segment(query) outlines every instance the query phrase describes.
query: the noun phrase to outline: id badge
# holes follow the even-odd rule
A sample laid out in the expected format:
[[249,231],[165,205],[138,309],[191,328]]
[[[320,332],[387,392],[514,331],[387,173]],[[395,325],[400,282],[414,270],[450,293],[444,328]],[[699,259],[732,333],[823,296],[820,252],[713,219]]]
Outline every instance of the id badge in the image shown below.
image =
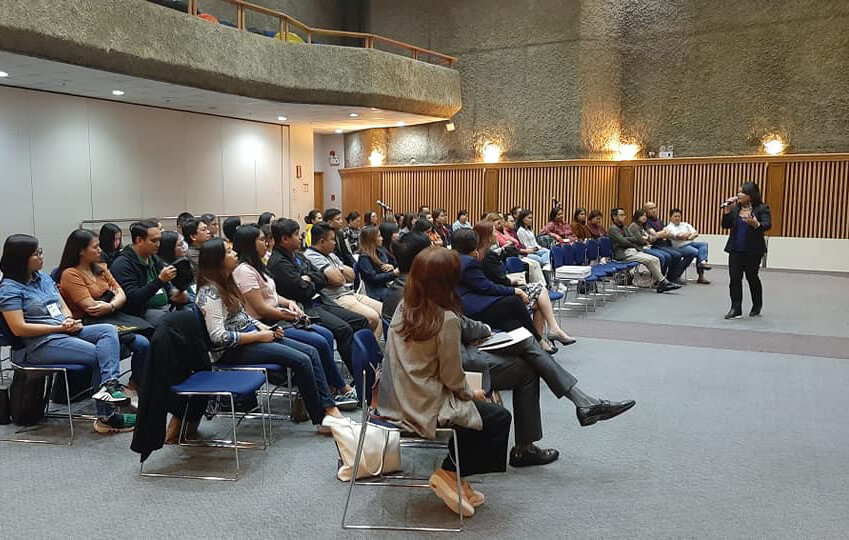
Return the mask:
[[51,317],[58,318],[62,316],[62,312],[57,302],[53,302],[46,305],[47,309]]

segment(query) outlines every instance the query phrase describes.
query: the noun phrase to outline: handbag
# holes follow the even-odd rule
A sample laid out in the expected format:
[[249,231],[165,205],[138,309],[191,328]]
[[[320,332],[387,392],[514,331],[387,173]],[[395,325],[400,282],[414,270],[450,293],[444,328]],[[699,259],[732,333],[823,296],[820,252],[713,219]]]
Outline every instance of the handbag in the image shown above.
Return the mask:
[[[396,428],[390,428],[375,424],[369,423],[363,443],[363,449],[357,473],[357,479],[371,477],[401,470],[400,437],[400,430]],[[337,472],[337,478],[342,481],[350,481],[353,469],[353,464],[362,428],[362,424],[347,418],[338,418],[327,415],[324,419],[322,425],[330,428],[340,457],[340,466]]]
[[37,424],[45,415],[53,378],[51,374],[46,375],[42,372],[31,372],[15,371],[9,391],[9,414],[17,426],[29,426]]
[[154,326],[143,318],[138,317],[119,311],[114,312],[99,318],[89,317],[84,317],[83,322],[84,325],[100,324],[110,324],[115,326],[120,337],[131,333],[143,335],[148,338],[152,337]]

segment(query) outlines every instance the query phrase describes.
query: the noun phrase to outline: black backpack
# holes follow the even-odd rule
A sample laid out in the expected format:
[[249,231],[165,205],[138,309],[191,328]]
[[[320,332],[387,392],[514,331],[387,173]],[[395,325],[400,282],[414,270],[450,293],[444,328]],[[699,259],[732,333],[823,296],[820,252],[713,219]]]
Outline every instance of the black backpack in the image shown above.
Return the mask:
[[22,426],[30,426],[38,423],[45,415],[52,385],[53,373],[20,371],[16,370],[9,390],[10,414],[15,424]]

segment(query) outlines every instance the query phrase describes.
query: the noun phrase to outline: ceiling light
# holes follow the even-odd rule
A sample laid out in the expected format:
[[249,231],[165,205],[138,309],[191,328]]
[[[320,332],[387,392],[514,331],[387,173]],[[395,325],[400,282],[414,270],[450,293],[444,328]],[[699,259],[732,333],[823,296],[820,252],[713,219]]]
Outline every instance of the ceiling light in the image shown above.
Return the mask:
[[335,132],[336,134],[340,134],[344,132],[340,129],[336,129]]
[[9,76],[9,73],[4,71],[0,71],[0,78],[4,78]]
[[616,155],[616,160],[633,160],[638,154],[641,149],[639,145],[635,143],[623,143],[625,144],[620,144],[619,149]]
[[395,125],[400,126],[405,126],[405,122],[403,121],[399,121],[395,123],[397,124]]
[[284,122],[288,120],[289,119],[285,116],[279,116],[277,117],[278,121]]
[[359,116],[359,114],[354,112],[350,113],[349,112],[349,117],[355,118]]
[[449,122],[445,125],[446,131],[451,132],[455,130],[455,126],[453,122]]
[[112,93],[113,96],[121,96],[125,95],[125,92],[121,90],[113,90]]

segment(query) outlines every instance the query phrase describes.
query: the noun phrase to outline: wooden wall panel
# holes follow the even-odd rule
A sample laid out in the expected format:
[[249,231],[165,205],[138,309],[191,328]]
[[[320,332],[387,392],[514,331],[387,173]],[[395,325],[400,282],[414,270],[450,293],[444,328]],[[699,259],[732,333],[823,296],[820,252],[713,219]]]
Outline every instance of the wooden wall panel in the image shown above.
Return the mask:
[[382,183],[384,199],[393,209],[397,213],[416,212],[421,204],[427,204],[431,209],[444,208],[451,217],[452,223],[460,209],[468,210],[471,221],[476,221],[485,209],[485,170],[481,168],[459,168],[446,168],[395,170],[390,169],[383,172]]
[[351,172],[345,171],[342,175],[342,208],[344,216],[355,210],[362,214],[372,210],[382,214],[374,201],[383,198],[381,180],[382,172],[362,171]]
[[515,205],[533,210],[536,228],[544,227],[555,198],[561,203],[567,213],[567,220],[571,220],[572,211],[581,206],[589,211],[597,207],[607,217],[610,208],[616,205],[617,195],[617,166],[612,165],[601,165],[542,167],[515,167],[505,168],[500,171],[498,195],[499,210],[506,212]]
[[710,163],[658,164],[640,164],[635,167],[635,173],[633,207],[638,208],[648,201],[654,201],[658,206],[660,217],[667,223],[670,210],[675,207],[682,209],[685,221],[689,222],[702,234],[723,234],[720,224],[721,218],[719,206],[729,196],[735,195],[743,182],[752,181],[758,184],[764,197],[768,190],[766,162],[712,162]]
[[849,238],[849,161],[806,161],[787,163],[784,207],[786,214],[784,221],[784,236],[816,238],[830,238],[845,239]]

